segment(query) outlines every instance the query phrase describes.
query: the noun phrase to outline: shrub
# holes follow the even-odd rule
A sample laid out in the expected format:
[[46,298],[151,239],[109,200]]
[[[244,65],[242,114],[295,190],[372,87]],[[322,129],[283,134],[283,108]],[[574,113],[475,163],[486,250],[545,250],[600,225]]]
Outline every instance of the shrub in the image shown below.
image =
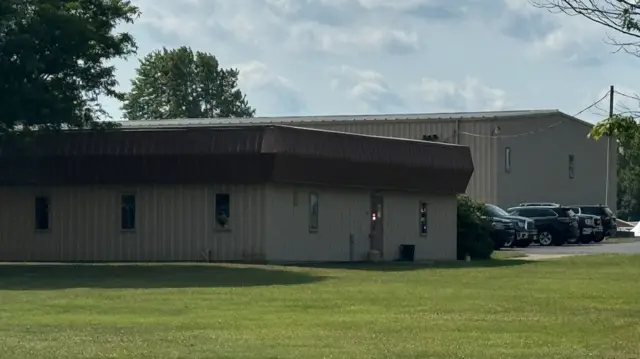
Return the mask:
[[467,195],[463,194],[457,196],[457,255],[460,260],[464,259],[467,253],[473,259],[489,259],[493,251],[493,242],[490,237],[491,223],[483,217],[484,213],[484,207],[482,203],[471,200]]

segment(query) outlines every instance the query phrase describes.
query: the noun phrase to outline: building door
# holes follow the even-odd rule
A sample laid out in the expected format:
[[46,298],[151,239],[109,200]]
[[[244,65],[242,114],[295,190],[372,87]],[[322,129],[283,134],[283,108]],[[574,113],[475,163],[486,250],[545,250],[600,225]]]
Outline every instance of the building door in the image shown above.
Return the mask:
[[382,193],[378,192],[371,192],[371,215],[370,222],[371,220],[370,233],[370,249],[379,251],[382,259],[384,258],[383,247],[384,249],[383,230],[383,198]]

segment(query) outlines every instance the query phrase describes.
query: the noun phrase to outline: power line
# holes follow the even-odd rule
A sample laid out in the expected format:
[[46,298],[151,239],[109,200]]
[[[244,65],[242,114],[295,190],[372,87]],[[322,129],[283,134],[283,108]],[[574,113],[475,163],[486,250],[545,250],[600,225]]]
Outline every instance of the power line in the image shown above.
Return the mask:
[[614,93],[624,97],[638,101],[640,101],[640,97],[636,96],[633,96],[625,94],[616,90]]
[[[553,128],[558,126],[563,123],[567,121],[567,119],[562,120],[545,127],[523,133],[507,135],[488,135],[478,134],[461,131],[458,133],[473,137],[486,138],[513,138],[531,135],[546,131]],[[583,109],[572,116],[576,117],[596,106],[610,95],[611,91],[607,91],[607,93],[599,99]]]

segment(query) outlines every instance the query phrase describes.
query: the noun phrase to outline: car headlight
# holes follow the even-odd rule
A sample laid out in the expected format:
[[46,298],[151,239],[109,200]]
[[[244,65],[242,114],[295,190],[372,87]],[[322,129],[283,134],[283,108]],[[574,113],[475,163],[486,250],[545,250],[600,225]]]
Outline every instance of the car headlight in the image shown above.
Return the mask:
[[594,224],[594,220],[590,218],[587,218],[585,221],[586,224],[589,225],[593,226]]
[[532,223],[530,221],[526,221],[525,223],[524,221],[524,226],[523,226],[526,230],[530,230],[532,226]]
[[520,221],[522,222],[518,222],[519,227],[524,228],[526,229],[527,225],[527,222],[525,221]]

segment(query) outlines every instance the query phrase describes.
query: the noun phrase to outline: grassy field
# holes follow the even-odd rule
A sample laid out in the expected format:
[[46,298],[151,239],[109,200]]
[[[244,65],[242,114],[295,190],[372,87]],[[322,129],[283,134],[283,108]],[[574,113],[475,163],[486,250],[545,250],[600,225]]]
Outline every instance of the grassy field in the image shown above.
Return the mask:
[[413,358],[563,358],[640,358],[640,256],[581,256],[573,258],[543,262],[500,260],[478,263],[435,266],[373,266],[369,265],[304,267],[195,265],[74,265],[0,265],[0,358],[190,358],[296,358],[402,359]]

